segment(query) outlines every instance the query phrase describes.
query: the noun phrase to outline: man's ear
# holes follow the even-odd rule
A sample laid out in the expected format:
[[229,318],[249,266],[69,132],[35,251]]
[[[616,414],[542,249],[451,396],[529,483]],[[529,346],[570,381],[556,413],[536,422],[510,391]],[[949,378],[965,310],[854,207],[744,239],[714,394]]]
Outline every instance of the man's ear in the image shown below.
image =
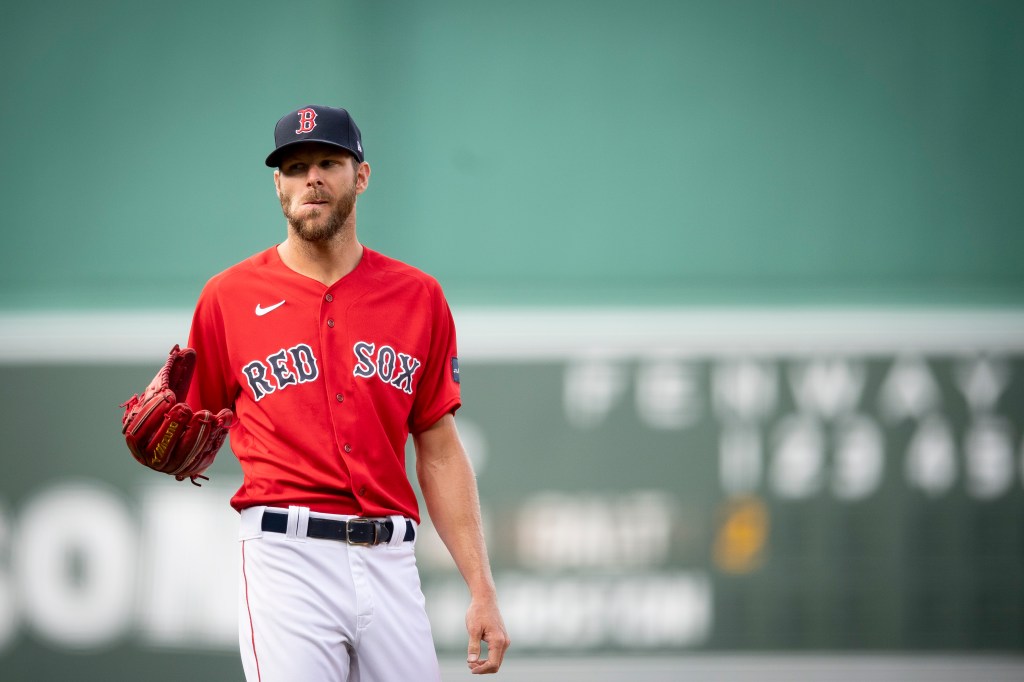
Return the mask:
[[357,169],[356,188],[357,193],[362,193],[367,189],[371,172],[370,164],[362,162]]

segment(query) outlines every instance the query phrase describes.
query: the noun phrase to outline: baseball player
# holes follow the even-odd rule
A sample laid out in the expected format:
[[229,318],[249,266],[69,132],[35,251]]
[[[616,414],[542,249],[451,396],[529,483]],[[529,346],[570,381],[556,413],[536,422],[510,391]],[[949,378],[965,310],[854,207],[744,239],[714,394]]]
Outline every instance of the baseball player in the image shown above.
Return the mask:
[[[248,682],[341,681],[415,682],[440,678],[413,550],[420,517],[415,494],[406,475],[404,449],[410,433],[414,439],[417,476],[433,523],[465,579],[470,592],[468,666],[473,673],[496,673],[509,642],[500,613],[483,537],[474,474],[458,434],[454,414],[461,404],[455,326],[440,285],[424,272],[361,245],[356,235],[356,200],[371,179],[359,130],[347,110],[313,105],[286,114],[275,126],[275,148],[267,158],[287,225],[287,239],[211,278],[196,304],[187,350],[176,348],[146,394],[130,399],[123,423],[133,454],[146,465],[194,481],[212,461],[228,427],[245,480],[230,502],[240,513],[239,635],[243,666]],[[481,657],[481,640],[488,645],[487,659]]]

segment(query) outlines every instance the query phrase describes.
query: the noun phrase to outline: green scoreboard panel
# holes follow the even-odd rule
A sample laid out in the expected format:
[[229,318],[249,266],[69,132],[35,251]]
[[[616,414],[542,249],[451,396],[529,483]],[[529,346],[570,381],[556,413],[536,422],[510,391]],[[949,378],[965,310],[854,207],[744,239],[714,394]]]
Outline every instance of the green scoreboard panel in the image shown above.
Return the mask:
[[[695,333],[648,334],[640,319],[631,338],[560,333],[553,324],[546,339],[531,332],[507,347],[481,339],[479,319],[468,319],[462,347],[463,406],[457,420],[478,474],[486,529],[505,616],[519,651],[543,656],[599,652],[670,654],[697,651],[1024,651],[1024,357],[1015,333],[965,335],[979,320],[968,317],[948,333],[863,337],[844,346],[842,329],[821,340],[830,323],[785,342],[765,331],[758,343],[718,343]],[[239,673],[235,656],[235,514],[227,504],[240,476],[236,461],[224,450],[202,489],[157,476],[133,462],[120,440],[118,403],[149,381],[161,359],[148,360],[7,360],[1,365],[5,474],[0,480],[0,657],[5,669],[70,674],[88,657],[90,671],[137,660],[140,670],[167,658],[167,675],[186,675],[183,665],[224,666],[224,680]],[[426,519],[416,548],[439,652],[457,656],[464,648],[465,586]]]

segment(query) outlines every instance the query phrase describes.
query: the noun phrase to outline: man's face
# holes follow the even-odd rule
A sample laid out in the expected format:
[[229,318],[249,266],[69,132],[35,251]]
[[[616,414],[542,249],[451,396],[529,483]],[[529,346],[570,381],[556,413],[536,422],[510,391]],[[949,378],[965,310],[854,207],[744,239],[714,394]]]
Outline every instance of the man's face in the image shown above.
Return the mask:
[[365,189],[366,183],[362,171],[355,168],[350,154],[334,146],[310,143],[301,145],[282,160],[279,170],[275,172],[275,183],[284,215],[297,236],[308,242],[326,242],[339,233],[353,215],[357,195]]

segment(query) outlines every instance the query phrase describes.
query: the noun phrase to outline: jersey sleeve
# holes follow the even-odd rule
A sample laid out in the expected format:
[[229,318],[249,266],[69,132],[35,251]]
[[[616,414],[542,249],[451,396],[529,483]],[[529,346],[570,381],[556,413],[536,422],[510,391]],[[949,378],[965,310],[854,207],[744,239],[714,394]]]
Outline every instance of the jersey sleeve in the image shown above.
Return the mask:
[[196,306],[189,335],[188,346],[196,351],[196,368],[186,401],[194,410],[205,409],[216,412],[224,408],[234,409],[234,401],[238,388],[229,371],[228,353],[222,314],[217,298],[215,286],[212,279],[202,291]]
[[410,432],[414,434],[424,431],[446,414],[455,412],[461,405],[457,352],[456,330],[452,314],[440,286],[434,282],[431,288],[431,329],[429,353],[419,383],[409,421]]

